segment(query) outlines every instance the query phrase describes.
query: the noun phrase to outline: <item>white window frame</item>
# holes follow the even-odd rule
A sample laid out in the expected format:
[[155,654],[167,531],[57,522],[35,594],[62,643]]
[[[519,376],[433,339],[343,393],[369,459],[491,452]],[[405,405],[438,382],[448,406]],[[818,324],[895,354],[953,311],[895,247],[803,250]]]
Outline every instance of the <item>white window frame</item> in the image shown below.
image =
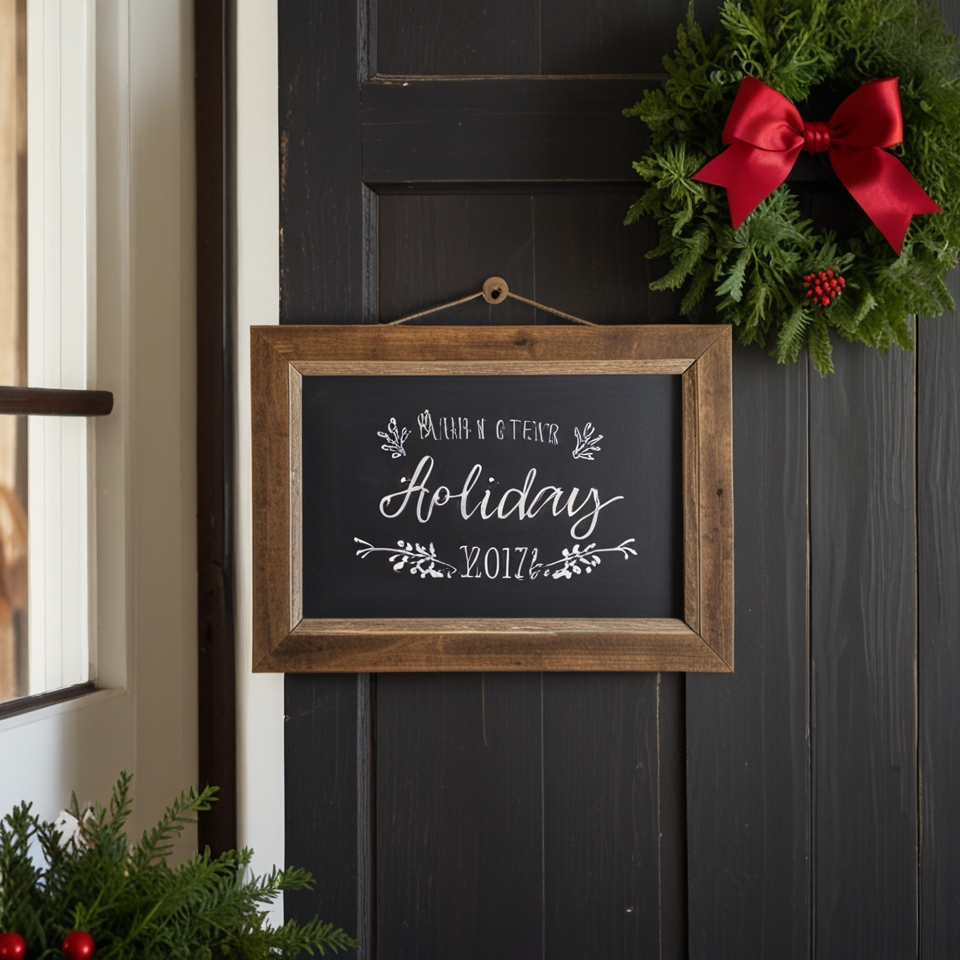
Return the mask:
[[[56,704],[17,704],[0,716],[0,751],[6,775],[0,777],[0,816],[21,800],[32,801],[38,815],[52,820],[76,790],[79,802],[106,801],[121,768],[135,774],[131,836],[155,823],[174,796],[197,781],[196,518],[195,186],[193,0],[29,0],[28,32],[40,10],[48,46],[28,64],[48,83],[43,148],[51,165],[31,174],[32,188],[43,183],[44,237],[38,261],[31,241],[31,268],[43,267],[41,288],[44,308],[61,321],[81,304],[87,315],[87,335],[47,364],[30,385],[94,387],[114,393],[113,413],[87,422],[87,548],[93,560],[86,589],[87,628],[95,645],[97,690]],[[68,60],[57,47],[77,38],[66,29],[82,12],[85,26],[82,81],[67,85]],[[72,166],[65,140],[82,128],[82,166]],[[85,91],[85,113],[66,116],[64,103],[77,103],[78,91]],[[81,237],[81,249],[73,260],[63,241],[66,236]],[[79,189],[79,204],[64,203],[63,191],[71,185]],[[188,830],[181,845],[189,853],[197,838]],[[63,632],[76,628],[60,613]],[[35,145],[28,165],[39,156]]]
[[[95,68],[96,8],[93,0],[27,0],[28,386],[88,390],[96,386],[96,83]],[[28,423],[29,623],[28,695],[35,695],[95,680],[96,597],[92,594],[96,528],[92,476],[95,463],[95,425],[83,418],[31,417]]]

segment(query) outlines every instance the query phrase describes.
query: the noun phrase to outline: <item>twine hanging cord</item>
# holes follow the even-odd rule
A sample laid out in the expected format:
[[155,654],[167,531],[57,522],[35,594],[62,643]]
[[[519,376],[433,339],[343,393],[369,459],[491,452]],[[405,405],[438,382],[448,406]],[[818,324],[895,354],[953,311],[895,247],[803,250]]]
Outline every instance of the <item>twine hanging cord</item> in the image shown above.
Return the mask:
[[498,277],[490,277],[485,281],[481,290],[475,293],[459,299],[406,316],[397,320],[389,322],[383,325],[400,325],[427,315],[448,309],[478,298],[482,296],[488,304],[497,304],[505,302],[509,299],[514,299],[525,304],[552,314],[572,322],[586,326],[598,326],[598,324],[585,320],[518,295],[510,291],[506,281]]

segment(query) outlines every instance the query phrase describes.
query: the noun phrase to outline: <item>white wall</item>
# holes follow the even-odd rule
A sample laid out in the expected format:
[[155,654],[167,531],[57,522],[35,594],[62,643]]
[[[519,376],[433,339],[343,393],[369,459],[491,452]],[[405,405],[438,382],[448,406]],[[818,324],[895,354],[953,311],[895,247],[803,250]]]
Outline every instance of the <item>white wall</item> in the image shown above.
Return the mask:
[[104,690],[82,699],[0,721],[0,813],[22,799],[33,799],[40,814],[52,819],[75,789],[81,802],[106,799],[121,767],[135,773],[135,831],[157,820],[167,802],[197,779],[196,674],[194,187],[192,4],[189,0],[96,0],[97,95],[96,386],[115,392],[115,412],[96,423],[97,673]]
[[[236,180],[238,319],[237,348],[237,568],[239,812],[239,843],[255,849],[254,869],[259,873],[284,863],[283,675],[252,674],[251,593],[251,506],[249,326],[277,323],[279,296],[279,199],[277,49],[277,0],[237,0],[237,163]],[[278,904],[274,919],[282,917],[282,905]]]

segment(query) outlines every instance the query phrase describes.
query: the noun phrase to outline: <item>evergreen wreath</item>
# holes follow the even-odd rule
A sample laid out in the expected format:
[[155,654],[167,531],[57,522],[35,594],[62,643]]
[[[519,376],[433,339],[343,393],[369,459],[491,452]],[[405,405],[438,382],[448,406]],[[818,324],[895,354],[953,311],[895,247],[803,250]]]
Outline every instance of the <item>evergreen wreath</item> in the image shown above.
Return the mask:
[[38,960],[96,957],[98,960],[254,960],[334,953],[358,946],[356,941],[331,924],[314,920],[302,925],[291,919],[278,929],[268,925],[265,907],[285,890],[311,889],[314,884],[309,873],[299,869],[275,870],[263,877],[248,876],[251,850],[230,850],[214,858],[209,849],[172,868],[168,863],[174,840],[210,806],[217,788],[185,792],[169,807],[160,823],[137,843],[129,845],[123,828],[131,810],[130,775],[122,772],[108,807],[79,808],[76,797],[54,824],[41,821],[24,802],[0,821],[0,956]]
[[[651,215],[660,227],[659,243],[647,257],[670,256],[671,270],[650,285],[653,290],[685,290],[680,312],[691,316],[709,298],[719,318],[734,325],[741,344],[771,345],[779,363],[794,363],[806,343],[821,375],[833,370],[830,328],[847,341],[858,341],[886,352],[893,343],[912,350],[911,314],[937,316],[954,306],[944,279],[960,256],[960,86],[958,79],[958,46],[931,0],[725,0],[717,26],[708,37],[694,20],[692,4],[673,56],[663,58],[668,79],[624,114],[641,118],[651,130],[646,152],[633,168],[650,185],[628,212],[627,224]],[[722,151],[722,130],[742,79],[754,77],[783,94],[802,111],[812,93],[849,93],[874,79],[898,77],[905,141],[892,151],[943,212],[913,218],[899,257],[865,214],[846,231],[830,230],[804,215],[799,195],[785,182],[759,204],[736,231],[732,228],[726,190],[690,178]]]

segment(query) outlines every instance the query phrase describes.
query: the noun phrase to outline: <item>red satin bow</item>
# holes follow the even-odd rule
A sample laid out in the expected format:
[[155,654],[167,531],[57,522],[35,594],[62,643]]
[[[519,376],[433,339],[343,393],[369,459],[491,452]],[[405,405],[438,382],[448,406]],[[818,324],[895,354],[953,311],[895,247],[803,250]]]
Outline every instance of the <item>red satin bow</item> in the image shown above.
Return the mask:
[[896,78],[868,82],[845,99],[827,123],[804,121],[796,108],[786,97],[757,79],[749,77],[742,81],[723,130],[723,143],[730,147],[695,174],[693,179],[727,188],[732,222],[735,230],[758,204],[784,182],[802,149],[809,153],[829,152],[831,163],[840,180],[899,255],[912,215],[941,212],[941,208],[928,196],[901,162],[883,149],[903,141],[902,116]]

